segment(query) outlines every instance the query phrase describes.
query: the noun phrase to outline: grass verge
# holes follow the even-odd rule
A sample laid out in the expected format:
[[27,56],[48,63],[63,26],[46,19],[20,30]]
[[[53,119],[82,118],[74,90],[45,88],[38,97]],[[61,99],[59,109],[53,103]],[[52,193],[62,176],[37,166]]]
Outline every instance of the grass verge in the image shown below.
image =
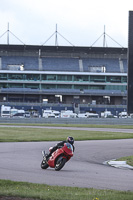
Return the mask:
[[40,200],[63,200],[61,199],[68,200],[119,200],[117,199],[126,200],[132,200],[133,198],[133,192],[120,191],[110,190],[101,190],[84,188],[72,187],[66,187],[52,186],[41,184],[37,184],[22,182],[17,182],[6,180],[0,180],[0,196],[13,196],[27,198],[34,198]]
[[21,127],[0,127],[0,142],[11,142],[36,141],[57,141],[64,140],[68,135],[72,135],[75,139],[76,140],[99,140],[118,139],[126,139],[133,138],[133,133],[128,133],[110,132],[88,131],[78,130],[52,129],[35,128]]

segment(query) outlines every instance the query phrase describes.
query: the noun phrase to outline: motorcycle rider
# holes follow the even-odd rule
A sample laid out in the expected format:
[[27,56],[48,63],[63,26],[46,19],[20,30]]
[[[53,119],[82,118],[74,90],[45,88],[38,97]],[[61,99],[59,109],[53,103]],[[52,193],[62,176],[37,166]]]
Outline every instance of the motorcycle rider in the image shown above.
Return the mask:
[[48,155],[46,155],[46,160],[48,160],[50,156],[51,156],[53,152],[57,150],[59,148],[63,147],[64,145],[64,143],[69,143],[73,146],[73,150],[74,152],[75,148],[73,144],[74,144],[74,138],[70,136],[68,136],[66,140],[67,141],[63,141],[58,143],[53,147]]

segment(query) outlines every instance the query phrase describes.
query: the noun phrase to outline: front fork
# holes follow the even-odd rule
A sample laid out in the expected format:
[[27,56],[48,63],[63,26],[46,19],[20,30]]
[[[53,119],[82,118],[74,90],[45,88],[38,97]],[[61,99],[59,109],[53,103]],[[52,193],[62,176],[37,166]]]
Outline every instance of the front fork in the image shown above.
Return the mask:
[[46,155],[48,155],[44,152],[46,151],[42,151],[43,159],[43,161],[47,163],[49,159],[50,158],[46,159]]
[[42,156],[45,157],[46,157],[45,152],[46,151],[42,151]]
[[46,156],[45,151],[42,151],[43,160],[46,161]]

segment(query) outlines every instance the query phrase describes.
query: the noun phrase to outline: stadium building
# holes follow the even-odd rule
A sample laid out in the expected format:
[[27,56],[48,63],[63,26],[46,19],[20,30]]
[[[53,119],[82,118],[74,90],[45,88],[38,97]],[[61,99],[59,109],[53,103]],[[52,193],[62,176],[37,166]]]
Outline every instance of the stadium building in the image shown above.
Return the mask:
[[127,108],[127,48],[93,47],[58,46],[44,46],[22,45],[10,45],[0,45],[0,105],[8,105],[20,108],[29,109],[36,109],[41,113],[42,109],[50,108],[58,110],[70,109],[76,112],[83,112],[90,111],[98,113],[102,111],[109,110],[114,114],[117,114]]

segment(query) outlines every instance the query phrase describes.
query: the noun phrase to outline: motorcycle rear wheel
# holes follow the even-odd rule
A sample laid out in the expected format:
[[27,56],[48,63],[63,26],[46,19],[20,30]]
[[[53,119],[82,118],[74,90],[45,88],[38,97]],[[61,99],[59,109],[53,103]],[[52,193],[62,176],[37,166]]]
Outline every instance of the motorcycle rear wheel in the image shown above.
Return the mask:
[[42,160],[41,165],[42,170],[43,169],[47,169],[49,166],[46,161]]
[[61,170],[64,166],[66,162],[66,159],[61,157],[60,156],[57,160],[56,164],[55,165],[55,170],[57,171]]

